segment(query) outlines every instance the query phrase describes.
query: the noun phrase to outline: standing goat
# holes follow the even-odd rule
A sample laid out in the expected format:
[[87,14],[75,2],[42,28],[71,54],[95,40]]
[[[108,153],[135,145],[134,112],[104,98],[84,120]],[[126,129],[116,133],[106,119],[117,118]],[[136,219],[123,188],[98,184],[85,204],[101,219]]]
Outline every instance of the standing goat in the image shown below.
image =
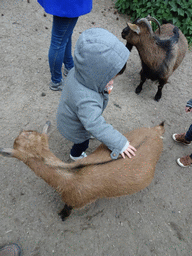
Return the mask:
[[61,195],[62,199],[65,203],[64,209],[60,213],[62,220],[69,216],[73,208],[79,208],[100,198],[105,198],[116,197],[135,193],[143,189],[149,185],[153,179],[155,171],[155,167],[163,148],[162,135],[164,132],[164,124],[150,128],[142,128],[134,130],[124,135],[129,138],[130,143],[137,149],[137,153],[135,157],[131,158],[119,158],[113,161],[110,156],[110,152],[106,146],[102,143],[90,156],[73,163],[64,163],[53,154],[49,149],[47,132],[50,122],[47,122],[41,134],[35,131],[23,131],[14,141],[13,149],[0,149],[0,155],[14,157],[22,161],[28,166],[39,176],[58,191]]
[[[142,69],[140,73],[141,79],[140,83],[136,89],[135,93],[139,94],[146,79],[150,79],[153,81],[158,81],[159,83],[157,92],[155,96],[155,100],[158,101],[160,100],[162,94],[162,90],[163,86],[167,83],[168,79],[181,63],[185,55],[188,48],[187,40],[181,31],[175,26],[169,23],[164,24],[160,26],[159,22],[155,18],[148,16],[145,18],[138,19],[132,24],[128,23],[126,28],[123,29],[122,34],[122,38],[127,40],[126,46],[130,51],[134,45],[137,49],[141,59]],[[157,24],[159,28],[154,32],[149,21],[153,21]]]

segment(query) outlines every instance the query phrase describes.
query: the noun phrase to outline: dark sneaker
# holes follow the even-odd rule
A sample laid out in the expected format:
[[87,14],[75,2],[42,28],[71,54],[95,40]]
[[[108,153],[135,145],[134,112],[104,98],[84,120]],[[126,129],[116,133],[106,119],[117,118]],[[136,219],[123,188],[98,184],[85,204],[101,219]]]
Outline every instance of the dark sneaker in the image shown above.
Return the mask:
[[174,139],[177,143],[178,142],[182,143],[186,145],[190,145],[191,143],[191,141],[187,141],[185,138],[186,133],[182,133],[180,134],[174,134],[172,135],[173,141]]
[[16,244],[9,244],[11,245],[7,245],[1,248],[0,249],[0,256],[19,256],[21,255],[21,251],[20,247]]
[[177,159],[178,166],[179,165],[182,167],[188,167],[192,165],[192,159],[188,154],[187,156],[180,158]]
[[62,91],[63,83],[64,81],[62,77],[61,82],[57,83],[53,83],[51,80],[50,84],[50,89],[54,91]]

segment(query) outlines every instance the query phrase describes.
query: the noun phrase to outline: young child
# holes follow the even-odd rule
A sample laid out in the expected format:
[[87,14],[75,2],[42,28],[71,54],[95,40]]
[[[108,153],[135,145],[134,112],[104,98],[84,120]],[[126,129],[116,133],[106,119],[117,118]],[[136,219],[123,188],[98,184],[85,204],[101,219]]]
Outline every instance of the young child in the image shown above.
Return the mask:
[[[180,142],[186,145],[190,145],[192,140],[192,124],[191,124],[187,132],[185,133],[178,134],[174,134],[172,135],[173,139],[177,142]],[[188,167],[192,165],[192,154],[177,159],[177,163],[182,167]],[[190,99],[187,103],[186,108],[185,106],[185,110],[188,114],[188,112],[192,112],[192,99]]]
[[116,159],[120,153],[124,159],[126,154],[130,158],[135,155],[136,149],[130,145],[125,136],[116,130],[109,123],[108,125],[102,115],[102,114],[107,105],[109,93],[112,88],[114,78],[119,74],[122,74],[125,69],[127,60],[129,56],[129,52],[122,42],[119,41],[116,36],[104,29],[100,28],[92,28],[83,32],[76,43],[74,55],[74,68],[71,69],[66,79],[62,90],[62,94],[57,113],[57,128],[63,136],[74,143],[70,153],[70,159],[77,160],[87,156],[85,151],[88,147],[90,137],[93,136],[106,145],[111,151],[111,158]]

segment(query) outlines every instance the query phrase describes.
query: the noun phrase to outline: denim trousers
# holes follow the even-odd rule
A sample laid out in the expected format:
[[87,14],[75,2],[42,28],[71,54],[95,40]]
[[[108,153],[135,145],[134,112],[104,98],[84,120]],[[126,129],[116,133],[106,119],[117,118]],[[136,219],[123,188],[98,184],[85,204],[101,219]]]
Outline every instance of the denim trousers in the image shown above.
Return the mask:
[[186,131],[185,139],[188,141],[192,141],[192,124],[191,124],[187,132]]
[[70,154],[74,157],[79,157],[82,153],[83,152],[88,148],[89,144],[89,139],[83,142],[78,144],[74,144],[71,150]]
[[[188,141],[192,141],[192,124],[191,124],[187,132],[186,131],[185,139]],[[192,154],[190,156],[192,159]]]
[[51,79],[53,83],[58,83],[61,81],[62,77],[62,64],[64,63],[66,69],[69,70],[74,67],[73,57],[72,56],[71,52],[72,40],[72,36],[73,30],[77,22],[78,18],[79,17],[73,18],[69,18],[63,17],[53,16],[52,33],[51,40],[48,57],[49,59],[49,63],[51,75]]

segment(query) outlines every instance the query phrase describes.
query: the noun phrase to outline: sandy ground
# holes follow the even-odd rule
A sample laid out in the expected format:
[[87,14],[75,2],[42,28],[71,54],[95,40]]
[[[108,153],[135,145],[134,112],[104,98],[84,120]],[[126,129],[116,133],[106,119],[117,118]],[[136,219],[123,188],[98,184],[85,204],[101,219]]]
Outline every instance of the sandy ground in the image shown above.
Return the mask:
[[[111,199],[101,199],[83,209],[75,210],[67,221],[62,222],[57,213],[64,207],[59,195],[41,179],[36,176],[27,166],[15,159],[0,157],[0,246],[12,242],[20,244],[24,256],[72,255],[79,256],[166,256],[187,256],[192,255],[192,168],[182,169],[175,162],[176,158],[192,152],[192,148],[176,144],[170,136],[176,132],[185,132],[191,123],[192,116],[184,112],[185,103],[192,97],[192,52],[188,51],[182,64],[171,77],[168,84],[163,88],[163,96],[159,103],[155,102],[153,98],[157,90],[157,84],[148,81],[139,97],[134,91],[140,80],[139,73],[141,67],[138,52],[134,48],[131,53],[125,73],[116,79],[114,88],[110,96],[110,101],[104,115],[107,121],[123,133],[142,126],[148,127],[156,125],[165,119],[164,149],[156,168],[155,178],[149,187],[134,195]],[[12,147],[14,140],[22,129],[32,129],[41,132],[46,120],[52,121],[52,128],[50,134],[50,149],[62,160],[69,161],[69,151],[71,143],[63,138],[57,130],[55,120],[57,107],[61,93],[51,91],[49,87],[50,77],[47,54],[49,49],[52,20],[52,16],[48,15],[44,16],[44,11],[35,0],[5,0],[0,0],[0,7],[0,91],[0,147]],[[112,0],[94,0],[92,13],[79,18],[73,34],[73,48],[81,32],[88,28],[96,26],[105,28],[116,35],[122,42],[121,33],[126,24],[127,17],[114,12]],[[101,143],[92,139],[88,153],[90,153]]]

